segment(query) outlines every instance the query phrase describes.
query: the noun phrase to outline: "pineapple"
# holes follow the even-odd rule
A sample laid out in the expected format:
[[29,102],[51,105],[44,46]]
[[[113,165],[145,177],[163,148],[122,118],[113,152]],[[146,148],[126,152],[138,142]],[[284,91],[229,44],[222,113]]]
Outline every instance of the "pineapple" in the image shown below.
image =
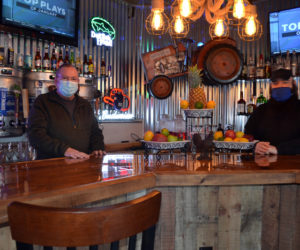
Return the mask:
[[207,101],[206,102],[206,97],[203,86],[202,85],[202,77],[203,75],[202,70],[198,69],[197,66],[197,65],[193,66],[190,66],[188,72],[189,93],[189,107],[190,109],[194,109],[195,108],[195,104],[196,102],[200,102],[203,103],[203,106],[206,107]]

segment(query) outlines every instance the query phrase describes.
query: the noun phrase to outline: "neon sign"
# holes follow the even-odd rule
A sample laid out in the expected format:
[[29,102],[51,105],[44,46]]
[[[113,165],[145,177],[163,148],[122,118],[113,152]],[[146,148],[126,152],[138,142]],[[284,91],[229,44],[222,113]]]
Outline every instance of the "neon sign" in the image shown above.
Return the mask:
[[113,43],[114,38],[115,40],[116,33],[114,27],[106,20],[100,17],[93,17],[90,22],[91,28],[92,28],[91,33],[91,37],[96,39],[97,46],[107,46],[112,47]]

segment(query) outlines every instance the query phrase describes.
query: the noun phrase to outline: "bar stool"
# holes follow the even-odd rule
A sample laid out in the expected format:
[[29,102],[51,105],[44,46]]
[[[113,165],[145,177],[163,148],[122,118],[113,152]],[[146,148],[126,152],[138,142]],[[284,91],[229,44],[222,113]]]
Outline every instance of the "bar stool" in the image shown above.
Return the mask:
[[111,249],[119,249],[119,240],[129,237],[128,249],[135,249],[136,241],[136,234],[142,231],[142,250],[154,250],[155,226],[158,221],[161,201],[161,193],[158,191],[153,191],[148,194],[137,199],[115,205],[93,208],[57,208],[32,205],[19,202],[12,202],[8,207],[8,216],[12,237],[17,243],[17,250],[33,249],[33,245],[37,245],[44,246],[44,250],[53,249],[49,246],[67,247],[67,249],[75,249],[80,246],[89,246],[93,250],[99,249],[97,245],[111,243]]

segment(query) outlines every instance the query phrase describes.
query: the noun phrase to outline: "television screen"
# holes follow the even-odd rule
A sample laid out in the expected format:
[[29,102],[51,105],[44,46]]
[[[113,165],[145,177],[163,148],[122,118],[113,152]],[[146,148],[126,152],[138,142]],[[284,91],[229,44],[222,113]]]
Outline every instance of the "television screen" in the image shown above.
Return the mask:
[[271,54],[277,54],[281,52],[283,53],[289,50],[290,52],[294,50],[297,52],[300,52],[300,8],[296,8],[292,9],[273,12],[269,13],[270,36],[271,50]]
[[62,38],[68,38],[64,42],[76,44],[77,46],[77,31],[78,1],[74,0],[9,0],[2,0],[2,24],[9,25],[20,28],[25,28],[29,30],[38,31],[38,35],[47,35],[52,38],[54,36]]

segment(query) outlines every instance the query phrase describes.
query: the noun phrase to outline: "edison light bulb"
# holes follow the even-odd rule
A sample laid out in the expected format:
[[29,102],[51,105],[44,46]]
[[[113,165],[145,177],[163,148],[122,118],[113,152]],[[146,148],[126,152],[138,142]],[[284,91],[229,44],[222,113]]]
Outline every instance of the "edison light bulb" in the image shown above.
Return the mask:
[[233,15],[235,18],[240,19],[244,17],[245,15],[245,8],[243,0],[235,0],[233,11]]
[[181,16],[185,17],[185,18],[191,15],[192,10],[191,5],[191,0],[182,0],[180,6],[180,12]]
[[151,24],[152,28],[156,30],[158,30],[162,28],[163,24],[163,20],[162,15],[160,11],[161,10],[154,10],[153,18]]
[[256,32],[256,24],[253,16],[252,16],[247,20],[245,28],[245,33],[249,36],[251,36],[255,34]]
[[175,22],[174,29],[176,33],[182,33],[184,30],[184,26],[182,18],[179,16],[177,16]]
[[222,19],[218,19],[216,22],[216,23],[215,27],[214,32],[216,36],[221,37],[223,34],[224,36],[224,26],[223,21]]

